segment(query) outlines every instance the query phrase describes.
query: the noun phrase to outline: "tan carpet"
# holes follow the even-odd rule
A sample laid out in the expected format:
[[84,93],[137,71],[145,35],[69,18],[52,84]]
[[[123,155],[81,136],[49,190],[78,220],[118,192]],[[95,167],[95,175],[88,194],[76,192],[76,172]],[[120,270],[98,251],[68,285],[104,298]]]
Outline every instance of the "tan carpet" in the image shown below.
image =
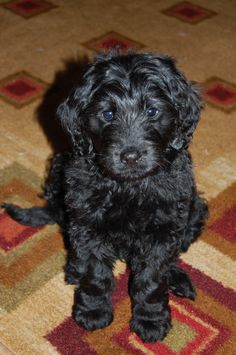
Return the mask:
[[182,265],[189,272],[197,287],[198,295],[195,303],[171,297],[171,306],[174,327],[163,343],[144,344],[129,331],[130,303],[127,293],[127,276],[124,263],[118,263],[115,272],[117,279],[117,288],[114,295],[115,313],[114,323],[106,329],[88,333],[76,326],[71,318],[71,308],[73,301],[73,287],[64,284],[63,269],[65,254],[62,239],[57,227],[51,226],[35,229],[18,225],[1,211],[0,220],[0,353],[25,355],[40,354],[98,354],[102,355],[121,354],[236,354],[236,263],[236,85],[236,2],[231,0],[195,0],[191,3],[168,0],[86,0],[54,0],[50,1],[30,0],[0,1],[0,116],[1,128],[0,151],[0,201],[12,201],[20,205],[28,206],[43,203],[38,196],[45,172],[46,160],[53,150],[62,148],[67,144],[59,129],[55,132],[55,108],[74,82],[80,78],[80,67],[100,49],[119,44],[122,49],[134,47],[144,51],[154,51],[173,55],[188,78],[202,84],[206,105],[191,147],[199,189],[204,191],[210,205],[210,217],[207,228],[202,237],[182,258]]

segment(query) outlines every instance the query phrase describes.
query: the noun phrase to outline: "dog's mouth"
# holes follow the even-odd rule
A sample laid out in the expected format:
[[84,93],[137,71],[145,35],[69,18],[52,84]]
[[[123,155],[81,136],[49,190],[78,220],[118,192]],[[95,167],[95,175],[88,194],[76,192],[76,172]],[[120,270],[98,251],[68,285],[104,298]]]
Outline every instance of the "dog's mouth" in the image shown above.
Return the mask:
[[141,172],[137,171],[138,172],[134,172],[131,174],[126,174],[122,173],[118,174],[113,172],[109,172],[110,177],[116,180],[123,181],[135,181],[142,180],[150,176],[156,175],[158,169],[157,168],[150,171],[145,172]]
[[160,167],[157,165],[153,167],[146,169],[143,168],[138,166],[128,167],[124,167],[121,169],[114,169],[110,166],[109,168],[107,165],[103,171],[106,176],[108,176],[113,179],[121,181],[132,181],[141,180],[150,176],[156,175]]

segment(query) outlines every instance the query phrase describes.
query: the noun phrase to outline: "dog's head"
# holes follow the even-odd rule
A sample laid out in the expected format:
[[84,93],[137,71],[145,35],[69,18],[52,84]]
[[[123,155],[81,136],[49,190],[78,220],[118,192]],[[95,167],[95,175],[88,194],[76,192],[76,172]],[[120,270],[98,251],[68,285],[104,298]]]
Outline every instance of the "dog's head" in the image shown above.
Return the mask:
[[196,87],[186,79],[182,73],[177,69],[173,60],[169,57],[147,53],[141,54],[116,55],[112,54],[100,55],[95,62],[87,71],[80,86],[74,89],[64,103],[59,106],[58,113],[63,125],[70,135],[73,143],[74,149],[78,151],[80,155],[91,156],[96,160],[102,171],[118,179],[135,179],[152,174],[163,168],[168,162],[168,157],[186,148],[189,143],[198,121],[201,107],[201,101]]

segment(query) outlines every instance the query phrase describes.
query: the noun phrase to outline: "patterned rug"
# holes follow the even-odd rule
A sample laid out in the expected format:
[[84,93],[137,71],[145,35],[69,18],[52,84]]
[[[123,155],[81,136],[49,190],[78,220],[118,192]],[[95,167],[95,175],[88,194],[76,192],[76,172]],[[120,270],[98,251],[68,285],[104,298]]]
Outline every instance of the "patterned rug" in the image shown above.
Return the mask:
[[236,81],[236,24],[235,20],[236,3],[230,0],[222,1],[218,0],[183,2],[168,0],[95,1],[57,0],[48,1],[34,0],[22,0],[0,1],[0,118],[1,122],[0,159],[0,201],[13,202],[21,206],[42,205],[40,196],[47,159],[55,150],[62,149],[68,144],[55,119],[56,107],[71,87],[81,76],[83,66],[97,51],[119,45],[122,50],[134,47],[142,51],[155,51],[173,55],[187,76],[202,85],[205,102],[205,109],[191,148],[198,185],[209,201],[210,215],[207,228],[200,239],[182,256],[180,264],[190,275],[197,288],[197,300],[193,302],[171,296],[170,304],[174,326],[163,343],[144,343],[129,330],[130,302],[127,292],[128,273],[124,263],[118,261],[115,269],[116,287],[113,297],[115,313],[113,323],[107,328],[93,332],[87,332],[77,326],[71,318],[74,288],[65,284],[63,271],[66,255],[62,237],[57,226],[34,228],[22,226],[10,219],[4,212],[0,210],[0,353],[26,355],[39,354],[86,355],[134,354],[140,355],[236,354],[236,246]]

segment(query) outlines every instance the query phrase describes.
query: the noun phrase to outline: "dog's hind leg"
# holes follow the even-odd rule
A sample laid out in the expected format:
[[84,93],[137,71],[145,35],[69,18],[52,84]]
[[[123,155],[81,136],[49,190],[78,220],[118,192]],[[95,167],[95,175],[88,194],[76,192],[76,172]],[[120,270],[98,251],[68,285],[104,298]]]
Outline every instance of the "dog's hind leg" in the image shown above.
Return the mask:
[[168,279],[168,285],[169,291],[170,291],[175,295],[179,297],[186,298],[191,299],[189,300],[194,300],[196,296],[196,293],[195,288],[190,278],[186,272],[180,268],[176,266],[173,266],[170,271]]
[[[187,251],[189,247],[197,238],[201,233],[204,227],[205,221],[207,217],[208,213],[208,209],[206,201],[196,194],[195,198],[192,203],[190,211],[189,218],[187,226],[185,230],[183,241],[181,247],[181,251],[183,252]],[[178,297],[182,297],[194,300],[196,296],[196,292],[194,287],[190,278],[185,271],[178,267],[174,265],[171,269],[169,273],[169,290]]]
[[[197,238],[201,233],[204,227],[205,221],[207,217],[208,213],[208,209],[206,201],[197,194],[193,202],[190,210],[189,219],[181,247],[181,251],[183,252],[187,251],[189,247]],[[190,278],[185,271],[178,267],[175,266],[171,268],[169,275],[169,290],[178,297],[182,297],[194,300],[196,296],[196,292]]]
[[201,233],[204,227],[206,218],[207,218],[208,214],[208,207],[206,201],[197,194],[195,198],[192,203],[190,211],[188,224],[186,228],[185,233],[181,247],[181,252],[186,252],[191,244],[192,243],[196,240]]

